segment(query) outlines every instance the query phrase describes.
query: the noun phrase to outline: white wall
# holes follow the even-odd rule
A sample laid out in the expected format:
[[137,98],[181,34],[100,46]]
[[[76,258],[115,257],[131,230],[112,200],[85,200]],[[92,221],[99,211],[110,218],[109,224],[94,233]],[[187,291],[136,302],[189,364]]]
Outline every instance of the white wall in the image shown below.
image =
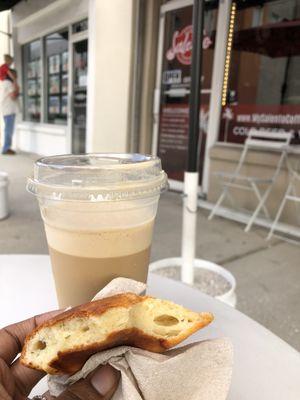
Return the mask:
[[[15,8],[13,14],[13,20],[14,26],[18,28],[17,35],[18,43],[23,44],[50,33],[65,27],[69,24],[80,20],[86,17],[88,12],[88,0],[57,0],[52,2],[47,5],[47,1],[42,9],[38,9],[36,3],[38,4],[39,0],[27,0],[24,4],[24,2],[19,3]],[[24,14],[24,18],[22,18],[22,14]],[[26,5],[26,7],[20,7]],[[31,10],[31,13],[27,13]]]
[[112,0],[108,1],[90,0],[89,9],[89,65],[88,100],[87,151],[116,152],[123,152],[127,150],[128,144],[128,127],[130,92],[130,84],[133,12],[134,0]]
[[11,53],[9,36],[5,35],[3,32],[11,33],[10,24],[10,11],[2,11],[4,12],[0,12],[0,60],[0,64],[3,64],[3,55],[5,54],[9,54]]
[[23,151],[28,152],[33,152],[37,154],[48,156],[49,155],[62,154],[66,153],[66,131],[65,127],[61,126],[55,126],[55,131],[51,125],[45,125],[27,122],[22,122],[18,124],[18,134],[15,139],[16,144],[17,148]]

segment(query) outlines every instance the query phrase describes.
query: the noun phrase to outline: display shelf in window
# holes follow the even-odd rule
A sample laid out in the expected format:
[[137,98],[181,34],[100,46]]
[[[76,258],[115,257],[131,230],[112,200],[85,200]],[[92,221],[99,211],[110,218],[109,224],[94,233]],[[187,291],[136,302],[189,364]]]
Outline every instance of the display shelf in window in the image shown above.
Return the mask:
[[41,108],[41,101],[40,97],[37,97],[36,100],[36,114],[37,118],[40,118]]
[[36,99],[34,98],[29,98],[28,101],[28,113],[34,115],[36,114]]
[[62,58],[62,71],[67,72],[68,70],[68,52],[64,52],[64,54],[63,52],[61,56]]
[[68,91],[68,76],[69,75],[65,74],[63,76],[62,74],[61,85],[61,89],[62,93],[67,93]]
[[59,96],[50,96],[49,99],[48,110],[49,114],[59,114],[60,112],[60,100]]
[[34,119],[39,117],[40,115],[40,99],[38,98],[29,98],[28,101],[28,112],[32,117]]
[[68,93],[68,30],[61,30],[45,37],[45,52],[47,63],[46,62],[47,68],[46,84],[47,92],[47,103],[45,117],[46,122],[54,124],[67,124],[67,114],[62,111],[66,108],[63,105],[63,96]]
[[36,61],[35,62],[35,74],[36,74],[35,76],[39,78],[41,77],[41,61],[40,59]]
[[68,111],[68,97],[66,96],[62,96],[61,103],[61,114],[65,115],[65,117]]
[[40,122],[41,112],[41,42],[40,40],[36,40],[36,41],[25,44],[22,49],[22,57],[23,55],[22,63],[24,68],[23,71],[23,83],[24,93],[23,102],[24,100],[23,108],[24,112],[23,116],[24,120],[29,121],[36,122]]
[[35,77],[36,71],[36,64],[33,60],[33,62],[28,63],[27,72],[27,78],[30,79]]
[[38,96],[41,96],[41,80],[40,78],[36,80],[37,85],[37,89],[36,91]]
[[48,68],[49,74],[56,74],[60,72],[60,55],[58,54],[51,56],[48,59]]
[[35,79],[32,79],[28,80],[27,88],[27,92],[28,96],[32,97],[33,96],[37,95],[37,81]]
[[49,76],[49,93],[52,94],[56,94],[60,93],[60,77],[57,73],[56,75],[53,75]]

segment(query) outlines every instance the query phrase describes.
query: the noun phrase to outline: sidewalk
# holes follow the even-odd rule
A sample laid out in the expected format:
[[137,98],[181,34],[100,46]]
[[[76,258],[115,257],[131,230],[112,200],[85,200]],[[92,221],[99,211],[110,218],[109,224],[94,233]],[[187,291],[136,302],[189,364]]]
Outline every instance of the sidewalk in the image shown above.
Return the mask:
[[[233,273],[237,281],[237,309],[248,315],[269,329],[300,351],[300,267],[299,263],[300,255],[300,246],[284,242],[278,239],[273,239],[270,243],[265,240],[266,232],[261,229],[254,229],[248,234],[244,233],[241,225],[218,217],[211,221],[207,221],[207,212],[199,209],[197,227],[197,256],[221,264]],[[25,191],[26,177],[32,173],[34,155],[21,155],[13,156],[0,156],[0,169],[9,173],[10,179],[10,198],[11,214],[9,218],[0,222],[0,254],[19,253],[30,253],[34,254],[47,253],[47,247],[36,199]],[[182,204],[180,195],[173,193],[166,193],[161,198],[154,235],[152,250],[152,260],[169,257],[180,256]]]

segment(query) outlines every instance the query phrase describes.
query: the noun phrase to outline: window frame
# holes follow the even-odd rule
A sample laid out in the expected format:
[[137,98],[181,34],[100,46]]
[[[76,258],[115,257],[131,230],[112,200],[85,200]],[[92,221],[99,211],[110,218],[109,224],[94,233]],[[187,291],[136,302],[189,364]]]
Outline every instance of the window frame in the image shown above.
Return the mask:
[[[44,95],[43,88],[43,65],[42,63],[43,55],[42,38],[36,38],[22,45],[21,51],[22,63],[22,71],[21,75],[22,83],[22,119],[27,122],[34,123],[39,123],[37,124],[43,123],[43,102],[42,100]],[[26,118],[26,109],[28,105],[28,76],[26,76],[28,69],[29,60],[27,59],[25,65],[25,55],[26,47],[36,42],[39,42],[40,50],[40,62],[41,62],[40,66],[41,70],[40,77],[40,117],[39,121],[33,120]],[[26,64],[26,69],[25,67]]]
[[[44,75],[45,79],[44,86],[44,115],[43,123],[51,125],[60,126],[68,126],[68,116],[69,110],[67,110],[66,119],[63,123],[57,123],[49,121],[48,116],[48,104],[50,93],[48,93],[49,77],[47,54],[46,41],[47,37],[57,33],[66,32],[68,33],[67,45],[68,61],[68,66],[70,61],[69,47],[70,39],[70,33],[69,24],[67,26],[49,33],[43,36],[44,50],[43,59],[44,57]],[[70,78],[70,70],[68,67],[68,81]],[[61,99],[63,94],[60,92],[59,97]],[[69,89],[69,84],[68,86],[68,90],[66,94],[67,96]],[[61,76],[62,72],[60,71],[59,75]]]
[[[23,90],[22,103],[23,109],[22,114],[22,118],[24,122],[34,123],[67,128],[69,124],[68,119],[70,105],[68,100],[68,107],[66,120],[62,123],[57,123],[48,121],[48,67],[46,49],[46,37],[56,33],[64,32],[68,32],[68,40],[66,52],[68,53],[68,81],[70,81],[70,76],[72,75],[70,67],[70,44],[72,40],[72,29],[73,23],[52,31],[48,32],[42,36],[25,43],[21,45],[22,84]],[[28,104],[28,96],[26,88],[28,87],[27,80],[25,67],[25,47],[31,44],[39,41],[40,45],[41,74],[41,84],[40,107],[40,121],[33,121],[26,118],[26,104]],[[69,97],[70,86],[68,82],[68,90],[66,94]]]

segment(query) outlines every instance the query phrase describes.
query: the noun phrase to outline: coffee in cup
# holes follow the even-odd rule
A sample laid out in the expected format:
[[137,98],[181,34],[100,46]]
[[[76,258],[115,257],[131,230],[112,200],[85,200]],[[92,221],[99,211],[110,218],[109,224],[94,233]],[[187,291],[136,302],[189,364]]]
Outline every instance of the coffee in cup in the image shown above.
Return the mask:
[[114,278],[121,276],[146,282],[147,277],[153,228],[160,192],[165,189],[167,182],[165,173],[161,169],[161,164],[159,158],[135,154],[88,154],[86,155],[76,155],[46,157],[37,161],[35,165],[34,177],[28,180],[28,189],[38,197],[41,213],[44,223],[58,299],[60,307],[73,306],[90,300],[97,292]]

